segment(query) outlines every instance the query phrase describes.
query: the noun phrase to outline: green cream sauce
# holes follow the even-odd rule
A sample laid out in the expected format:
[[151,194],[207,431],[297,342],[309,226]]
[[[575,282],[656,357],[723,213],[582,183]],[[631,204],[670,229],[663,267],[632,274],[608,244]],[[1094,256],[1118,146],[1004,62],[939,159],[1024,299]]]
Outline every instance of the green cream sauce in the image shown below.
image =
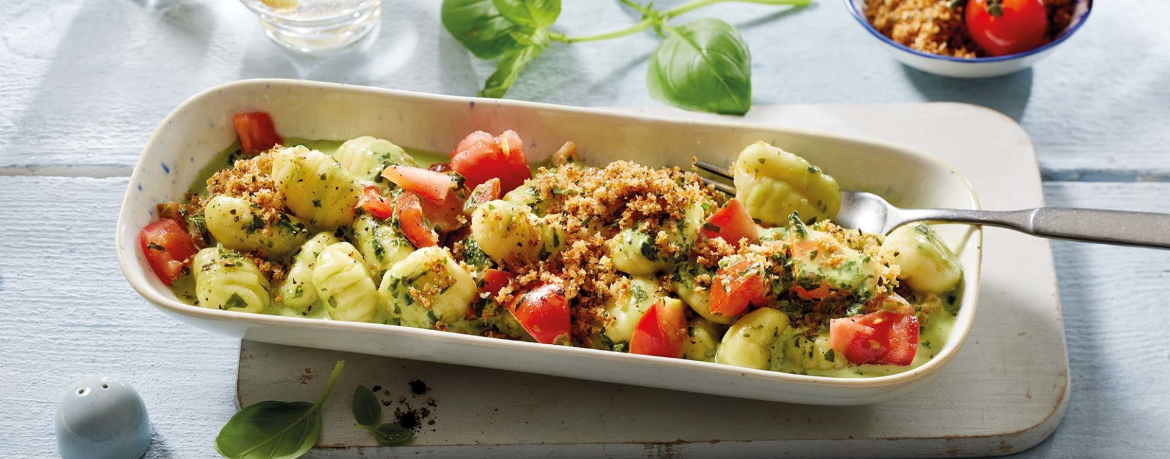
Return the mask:
[[[962,299],[961,288],[939,296],[944,304],[944,308],[926,317],[920,324],[919,346],[914,359],[909,366],[879,365],[850,365],[844,368],[824,370],[818,369],[805,369],[797,362],[788,361],[784,353],[793,343],[795,337],[804,330],[790,328],[778,339],[772,350],[772,361],[771,370],[789,373],[842,378],[857,378],[882,376],[902,373],[921,366],[934,358],[944,347],[950,336],[956,320],[958,302]],[[828,339],[828,329],[816,336]],[[948,298],[955,298],[954,302],[948,302]],[[834,359],[844,359],[841,355]]]

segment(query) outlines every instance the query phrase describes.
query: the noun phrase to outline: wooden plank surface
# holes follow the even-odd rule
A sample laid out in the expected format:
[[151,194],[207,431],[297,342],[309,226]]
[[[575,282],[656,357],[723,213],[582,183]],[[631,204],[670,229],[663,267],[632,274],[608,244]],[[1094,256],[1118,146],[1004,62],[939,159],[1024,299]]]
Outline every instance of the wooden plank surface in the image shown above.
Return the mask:
[[[34,171],[73,175],[80,166],[108,175],[129,170],[156,124],[184,99],[213,85],[243,78],[270,77],[301,78],[448,94],[473,95],[493,65],[475,60],[439,27],[438,0],[386,1],[380,33],[356,51],[326,58],[297,56],[278,49],[264,37],[253,15],[237,2],[220,0],[40,1],[1,2],[0,97],[5,106],[0,116],[0,164],[12,173]],[[1162,23],[1170,13],[1170,2],[1138,0],[1100,1],[1083,29],[1032,70],[990,80],[955,80],[928,75],[899,65],[846,12],[840,0],[822,0],[810,8],[790,13],[754,5],[720,6],[686,18],[715,15],[738,25],[752,49],[755,104],[957,101],[985,105],[1020,121],[1035,142],[1046,178],[1061,180],[1170,180],[1170,156],[1165,154],[1170,132],[1162,127],[1170,113],[1170,34]],[[618,40],[571,45],[557,44],[526,68],[509,97],[574,105],[655,105],[645,90],[645,63],[660,39],[648,32]],[[566,2],[557,29],[571,35],[611,30],[636,21],[638,16],[615,1]]]

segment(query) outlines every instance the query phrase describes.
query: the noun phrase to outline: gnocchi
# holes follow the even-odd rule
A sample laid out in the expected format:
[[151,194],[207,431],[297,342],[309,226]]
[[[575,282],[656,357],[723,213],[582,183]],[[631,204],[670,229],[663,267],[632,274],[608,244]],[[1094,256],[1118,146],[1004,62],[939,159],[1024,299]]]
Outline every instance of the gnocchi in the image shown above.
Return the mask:
[[[945,343],[956,316],[963,273],[960,260],[927,225],[908,225],[885,237],[842,228],[833,223],[842,194],[836,180],[803,158],[761,141],[745,147],[731,168],[740,206],[704,183],[698,175],[672,168],[651,168],[620,160],[599,168],[582,161],[571,142],[553,156],[552,167],[530,170],[518,134],[508,131],[498,136],[477,131],[442,155],[410,154],[390,141],[365,135],[342,142],[313,141],[316,151],[299,144],[252,153],[215,173],[193,199],[159,205],[159,218],[139,234],[144,257],[162,281],[186,302],[212,309],[382,324],[694,360],[756,369],[835,377],[878,376],[914,368],[939,354],[931,343]],[[393,184],[380,175],[387,166],[396,166]],[[421,170],[432,159],[444,162]]]

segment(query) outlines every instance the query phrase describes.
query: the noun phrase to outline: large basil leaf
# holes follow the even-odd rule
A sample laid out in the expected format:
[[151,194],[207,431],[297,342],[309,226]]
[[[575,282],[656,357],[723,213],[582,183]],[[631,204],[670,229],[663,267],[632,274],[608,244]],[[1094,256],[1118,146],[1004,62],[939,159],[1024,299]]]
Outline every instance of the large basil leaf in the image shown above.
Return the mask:
[[521,48],[517,48],[509,51],[498,61],[496,69],[485,82],[484,88],[479,93],[479,97],[499,98],[503,97],[509,88],[515,81],[519,73],[527,63],[539,56],[546,45],[531,43]]
[[750,52],[746,44],[733,26],[721,20],[706,18],[675,28],[667,28],[668,35],[652,56],[647,76],[647,86],[653,97],[686,109],[728,114],[742,115],[751,108],[751,75]]
[[547,27],[553,24],[559,16],[561,9],[561,0],[492,0],[495,6],[503,16],[514,23],[536,28]]
[[500,14],[492,0],[444,0],[441,7],[441,19],[444,26],[450,33],[477,57],[483,59],[492,59],[519,45],[510,33],[515,25]]
[[375,394],[367,387],[363,385],[358,385],[355,389],[353,397],[352,408],[355,419],[358,424],[364,426],[375,426],[380,422],[381,416],[381,405]]
[[305,402],[292,402],[266,401],[251,405],[236,413],[223,428],[215,441],[215,450],[225,457],[235,459],[298,458],[313,447],[320,435],[322,424],[320,413],[315,405]]

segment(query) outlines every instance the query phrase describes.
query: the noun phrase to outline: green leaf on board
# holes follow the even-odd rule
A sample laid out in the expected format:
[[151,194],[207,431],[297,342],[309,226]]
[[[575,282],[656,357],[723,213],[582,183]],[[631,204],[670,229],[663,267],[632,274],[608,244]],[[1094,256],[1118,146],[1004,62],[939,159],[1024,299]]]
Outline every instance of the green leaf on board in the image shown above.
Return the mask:
[[216,438],[214,446],[217,452],[229,459],[292,459],[302,456],[315,445],[320,436],[322,424],[320,409],[344,367],[344,361],[339,361],[335,366],[323,391],[315,403],[297,402],[263,401],[249,406],[236,413],[224,426]]
[[380,422],[381,416],[381,405],[375,394],[367,387],[363,385],[359,385],[355,388],[352,406],[354,416],[357,423],[364,426],[375,426]]
[[398,424],[392,423],[385,423],[380,425],[372,431],[379,444],[389,446],[402,444],[411,441],[414,435],[413,431],[405,428]]

